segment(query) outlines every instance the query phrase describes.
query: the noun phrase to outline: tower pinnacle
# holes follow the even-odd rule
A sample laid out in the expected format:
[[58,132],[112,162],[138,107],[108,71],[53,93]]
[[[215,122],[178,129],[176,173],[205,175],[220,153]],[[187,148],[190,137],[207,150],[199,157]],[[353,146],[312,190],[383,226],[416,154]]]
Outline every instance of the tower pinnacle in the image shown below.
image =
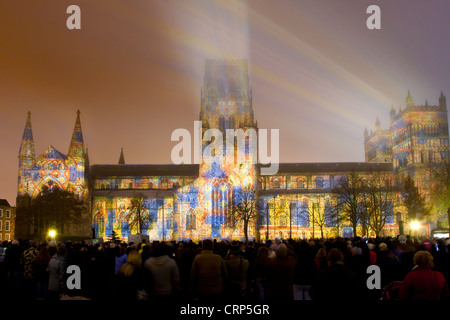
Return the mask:
[[412,106],[413,106],[413,99],[411,95],[409,89],[408,92],[406,99],[406,103],[407,107]]
[[23,162],[21,166],[30,167],[34,163],[35,159],[35,153],[33,136],[31,122],[31,114],[30,110],[27,114],[27,118],[19,151],[19,159]]
[[446,99],[445,94],[444,96],[442,90],[439,98],[439,106],[445,108],[446,108]]
[[118,164],[125,164],[123,149],[122,147],[121,150],[121,151]]
[[379,130],[380,128],[380,122],[378,116],[376,119],[375,126],[376,130]]
[[84,159],[85,157],[85,151],[82,132],[81,127],[80,116],[80,112],[81,111],[77,110],[77,116],[72,136],[70,144],[68,153],[68,157]]

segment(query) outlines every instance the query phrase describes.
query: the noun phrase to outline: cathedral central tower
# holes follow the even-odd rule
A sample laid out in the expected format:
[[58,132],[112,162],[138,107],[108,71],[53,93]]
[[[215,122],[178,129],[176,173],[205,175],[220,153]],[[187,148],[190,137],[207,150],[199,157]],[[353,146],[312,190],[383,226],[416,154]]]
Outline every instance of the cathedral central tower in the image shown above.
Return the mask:
[[248,65],[246,60],[207,60],[205,64],[205,70],[204,83],[201,94],[201,103],[200,118],[204,130],[211,128],[215,128],[220,130],[225,134],[225,129],[234,129],[250,127],[256,127],[253,114],[251,89],[249,84]]

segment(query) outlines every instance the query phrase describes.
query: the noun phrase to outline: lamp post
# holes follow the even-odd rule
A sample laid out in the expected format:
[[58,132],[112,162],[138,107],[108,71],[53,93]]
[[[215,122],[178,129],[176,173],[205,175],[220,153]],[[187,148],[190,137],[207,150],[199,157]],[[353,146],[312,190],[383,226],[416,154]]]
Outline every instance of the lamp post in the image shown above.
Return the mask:
[[399,226],[399,233],[400,235],[404,234],[404,223],[402,219],[401,212],[397,212],[396,215],[397,222]]

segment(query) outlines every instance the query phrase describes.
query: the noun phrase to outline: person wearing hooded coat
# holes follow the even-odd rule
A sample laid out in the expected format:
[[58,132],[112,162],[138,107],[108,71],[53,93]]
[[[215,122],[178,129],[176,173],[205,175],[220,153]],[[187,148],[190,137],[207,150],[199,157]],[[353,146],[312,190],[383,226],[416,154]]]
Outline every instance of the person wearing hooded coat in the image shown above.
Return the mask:
[[149,270],[151,274],[153,294],[154,298],[169,298],[173,295],[180,280],[179,270],[175,260],[168,256],[168,249],[164,243],[156,243],[154,246],[153,256],[146,260],[144,266]]

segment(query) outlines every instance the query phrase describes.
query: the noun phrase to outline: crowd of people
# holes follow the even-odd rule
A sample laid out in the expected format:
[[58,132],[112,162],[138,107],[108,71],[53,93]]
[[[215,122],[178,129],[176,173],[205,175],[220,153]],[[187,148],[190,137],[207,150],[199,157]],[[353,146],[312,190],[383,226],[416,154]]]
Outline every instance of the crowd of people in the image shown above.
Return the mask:
[[[17,298],[35,300],[81,299],[99,300],[108,299],[135,300],[196,300],[241,299],[249,301],[298,300],[355,300],[406,299],[439,300],[449,299],[448,283],[450,275],[450,241],[443,239],[420,239],[404,237],[366,239],[358,237],[347,239],[338,237],[333,239],[283,240],[244,243],[236,241],[231,242],[206,239],[200,242],[144,242],[140,243],[110,242],[100,243],[70,242],[58,243],[14,240],[2,243],[0,249],[0,293],[3,298]],[[80,285],[69,288],[67,284],[72,274],[66,270],[72,265],[78,266],[80,271]],[[379,266],[379,278],[375,279],[377,272],[368,272],[368,266]],[[373,280],[374,285],[367,284]]]

